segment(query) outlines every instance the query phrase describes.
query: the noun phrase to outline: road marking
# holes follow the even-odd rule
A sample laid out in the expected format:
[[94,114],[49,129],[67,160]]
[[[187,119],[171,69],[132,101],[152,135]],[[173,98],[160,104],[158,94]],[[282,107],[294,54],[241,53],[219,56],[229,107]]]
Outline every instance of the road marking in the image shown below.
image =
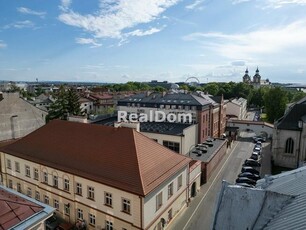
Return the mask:
[[239,143],[237,143],[230,154],[226,160],[223,164],[221,168],[216,176],[209,187],[205,194],[204,194],[202,198],[198,204],[196,208],[192,214],[183,228],[184,230],[186,227],[189,223],[192,218],[197,211],[199,207],[203,201],[207,194],[210,190],[216,180],[220,174],[227,162],[230,157],[234,151],[238,144]]

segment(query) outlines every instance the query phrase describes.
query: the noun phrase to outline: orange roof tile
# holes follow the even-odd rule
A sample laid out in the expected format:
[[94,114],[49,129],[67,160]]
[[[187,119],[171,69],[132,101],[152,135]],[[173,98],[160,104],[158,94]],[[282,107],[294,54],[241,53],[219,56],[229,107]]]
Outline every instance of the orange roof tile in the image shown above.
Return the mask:
[[23,198],[16,195],[5,190],[0,188],[0,229],[8,229],[25,220],[36,213],[37,213],[44,209],[43,207],[36,204],[30,201],[28,201]]
[[104,126],[71,122],[58,120],[54,120],[20,140],[12,144],[3,147],[2,151],[25,159],[55,168],[111,186],[139,195],[145,195],[149,193],[165,180],[173,175],[179,170],[188,165],[191,159],[176,153],[150,139],[133,129],[127,128],[116,128]]

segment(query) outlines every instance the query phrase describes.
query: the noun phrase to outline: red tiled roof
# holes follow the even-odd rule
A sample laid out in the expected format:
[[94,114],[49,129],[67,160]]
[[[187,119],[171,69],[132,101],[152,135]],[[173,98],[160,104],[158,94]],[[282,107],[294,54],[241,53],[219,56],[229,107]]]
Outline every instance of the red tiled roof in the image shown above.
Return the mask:
[[139,195],[146,195],[168,178],[184,167],[188,165],[191,159],[176,153],[150,139],[133,129],[127,128],[116,128],[89,124],[85,124],[58,120],[54,120],[20,140],[10,145],[3,147],[2,151],[25,159],[55,168],[111,186]]
[[43,207],[36,204],[32,202],[28,201],[23,198],[9,192],[5,190],[0,188],[0,229],[8,229],[23,221],[28,218],[34,214],[43,210]]

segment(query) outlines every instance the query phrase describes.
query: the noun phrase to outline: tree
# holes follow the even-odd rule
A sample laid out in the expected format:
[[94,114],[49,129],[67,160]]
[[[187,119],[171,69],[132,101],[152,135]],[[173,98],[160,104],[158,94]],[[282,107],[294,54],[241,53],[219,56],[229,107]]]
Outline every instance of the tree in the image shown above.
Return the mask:
[[49,112],[46,118],[47,122],[54,119],[58,119],[67,120],[67,118],[69,114],[76,115],[84,115],[81,111],[80,106],[79,97],[74,89],[70,88],[67,92],[63,86],[61,86],[55,96],[56,100],[50,105]]
[[219,87],[217,83],[213,82],[211,83],[206,84],[203,88],[204,88],[203,91],[206,92],[211,95],[216,96],[219,90]]
[[288,102],[287,94],[285,90],[279,87],[275,87],[268,90],[264,95],[264,100],[265,108],[267,116],[267,120],[272,123],[276,120],[283,116],[284,113],[286,108],[286,105]]
[[76,115],[82,115],[81,109],[80,107],[79,96],[76,91],[75,89],[71,88],[67,91],[67,102],[68,100],[67,106],[67,110],[69,114]]

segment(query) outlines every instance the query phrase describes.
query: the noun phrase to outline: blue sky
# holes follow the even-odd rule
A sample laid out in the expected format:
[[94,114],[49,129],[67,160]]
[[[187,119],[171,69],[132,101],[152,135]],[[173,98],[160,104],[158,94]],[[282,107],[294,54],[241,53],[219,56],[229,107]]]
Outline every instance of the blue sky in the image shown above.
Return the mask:
[[285,82],[306,83],[306,0],[154,0],[51,0],[22,0],[0,0],[0,80],[27,81],[45,81],[50,80],[73,81],[116,82],[166,80],[174,82],[184,81],[189,77],[196,77],[202,82],[240,82],[247,66],[250,74],[254,76],[257,65],[262,77],[273,82]]

